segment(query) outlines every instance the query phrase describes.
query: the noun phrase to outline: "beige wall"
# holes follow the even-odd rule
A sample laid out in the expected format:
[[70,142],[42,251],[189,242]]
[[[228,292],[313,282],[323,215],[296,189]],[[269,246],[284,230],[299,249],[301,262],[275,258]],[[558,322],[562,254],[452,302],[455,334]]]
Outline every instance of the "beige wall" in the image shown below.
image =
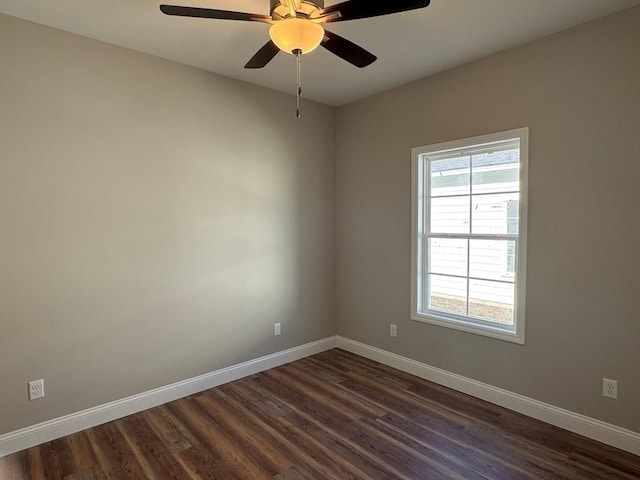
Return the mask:
[[[155,58],[0,15],[0,434],[280,350],[335,334],[334,268],[335,128],[334,109],[305,101],[303,120],[296,121],[294,98]],[[45,378],[46,399],[27,402],[27,380]],[[273,337],[274,322],[282,322],[283,336]]]
[[[640,7],[544,39],[337,109],[337,309],[339,334],[478,380],[640,432],[640,212]],[[410,320],[410,147],[521,127],[530,126],[530,183],[526,342],[523,346]],[[619,399],[615,401],[601,397],[602,376],[619,380]],[[389,323],[398,323],[399,338],[389,338]]]

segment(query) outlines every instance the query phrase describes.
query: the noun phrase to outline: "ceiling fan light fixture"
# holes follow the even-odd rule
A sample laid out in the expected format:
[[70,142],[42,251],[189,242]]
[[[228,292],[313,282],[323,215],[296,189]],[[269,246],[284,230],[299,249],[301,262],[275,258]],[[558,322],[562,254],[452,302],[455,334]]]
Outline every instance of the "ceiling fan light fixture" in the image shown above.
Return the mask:
[[280,50],[291,54],[298,49],[304,54],[309,53],[319,46],[324,37],[324,30],[322,26],[307,19],[299,18],[289,18],[275,22],[270,28],[269,33],[271,39]]

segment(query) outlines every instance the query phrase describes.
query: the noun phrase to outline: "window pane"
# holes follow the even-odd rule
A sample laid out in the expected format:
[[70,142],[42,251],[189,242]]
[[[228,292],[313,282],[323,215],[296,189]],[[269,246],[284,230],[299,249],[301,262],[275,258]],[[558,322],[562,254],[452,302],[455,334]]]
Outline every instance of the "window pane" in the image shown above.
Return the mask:
[[473,196],[472,201],[472,233],[477,234],[518,234],[519,198],[519,193],[513,193],[511,194],[497,194],[477,196]]
[[456,195],[468,195],[470,192],[470,156],[462,156],[448,159],[430,161],[431,185],[431,196]]
[[515,252],[515,241],[507,240],[470,240],[470,261],[469,276],[484,279],[508,281],[514,281],[514,276],[513,260]]
[[428,302],[428,308],[462,315],[467,315],[467,301],[466,297],[467,291],[467,280],[458,278],[438,275],[429,275],[429,282],[430,288]]
[[467,255],[468,243],[467,239],[455,239],[431,238],[429,241],[429,273],[435,273],[460,276],[468,276],[467,266],[468,254]]
[[470,200],[468,196],[456,197],[432,198],[430,205],[430,215],[431,223],[430,228],[432,233],[469,233],[470,215],[469,209],[470,207]]
[[508,241],[507,256],[507,270],[514,278],[516,269],[516,254],[517,256],[516,247],[516,241]]
[[514,299],[514,284],[508,284],[479,280],[470,280],[469,289],[469,315],[502,324],[513,325]]
[[519,149],[512,149],[493,152],[473,155],[472,162],[473,167],[472,180],[474,194],[481,193],[496,193],[508,191],[519,191]]

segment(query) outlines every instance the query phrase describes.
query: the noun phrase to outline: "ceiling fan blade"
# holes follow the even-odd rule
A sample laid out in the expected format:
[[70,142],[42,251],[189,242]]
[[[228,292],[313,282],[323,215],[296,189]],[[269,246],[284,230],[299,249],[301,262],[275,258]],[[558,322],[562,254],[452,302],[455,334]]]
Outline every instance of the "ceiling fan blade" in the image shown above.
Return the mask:
[[325,30],[325,37],[321,44],[327,50],[348,62],[360,68],[366,67],[376,61],[377,57],[363,48],[344,38],[334,33]]
[[160,10],[165,14],[170,15],[187,17],[206,18],[229,20],[254,21],[270,23],[272,21],[271,16],[239,12],[204,8],[172,5],[160,5]]
[[[327,7],[319,10],[318,15],[322,17],[328,15],[326,23],[359,19],[397,13],[422,8],[429,6],[431,0],[400,0],[390,1],[350,0]],[[335,14],[339,11],[339,15],[330,15]]]
[[269,41],[251,58],[244,68],[251,69],[255,69],[262,68],[268,64],[278,53],[280,50],[273,41]]

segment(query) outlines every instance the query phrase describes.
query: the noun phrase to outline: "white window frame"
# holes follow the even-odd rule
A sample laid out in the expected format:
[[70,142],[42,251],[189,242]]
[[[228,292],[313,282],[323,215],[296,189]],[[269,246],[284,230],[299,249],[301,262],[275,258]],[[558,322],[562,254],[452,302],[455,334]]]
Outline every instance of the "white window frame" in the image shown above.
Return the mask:
[[[525,308],[526,274],[528,187],[528,158],[529,144],[528,140],[529,128],[525,127],[517,129],[453,141],[412,148],[412,201],[411,205],[412,243],[411,268],[412,272],[411,287],[411,319],[418,321],[517,343],[524,344],[525,338]],[[493,143],[509,141],[518,139],[520,143],[519,202],[519,225],[517,239],[515,286],[514,325],[508,326],[460,315],[423,308],[426,277],[427,261],[423,238],[425,234],[429,209],[429,199],[422,200],[429,190],[427,183],[431,177],[423,173],[428,163],[427,156],[441,155],[447,152],[470,148],[475,149],[481,146],[489,147]]]

